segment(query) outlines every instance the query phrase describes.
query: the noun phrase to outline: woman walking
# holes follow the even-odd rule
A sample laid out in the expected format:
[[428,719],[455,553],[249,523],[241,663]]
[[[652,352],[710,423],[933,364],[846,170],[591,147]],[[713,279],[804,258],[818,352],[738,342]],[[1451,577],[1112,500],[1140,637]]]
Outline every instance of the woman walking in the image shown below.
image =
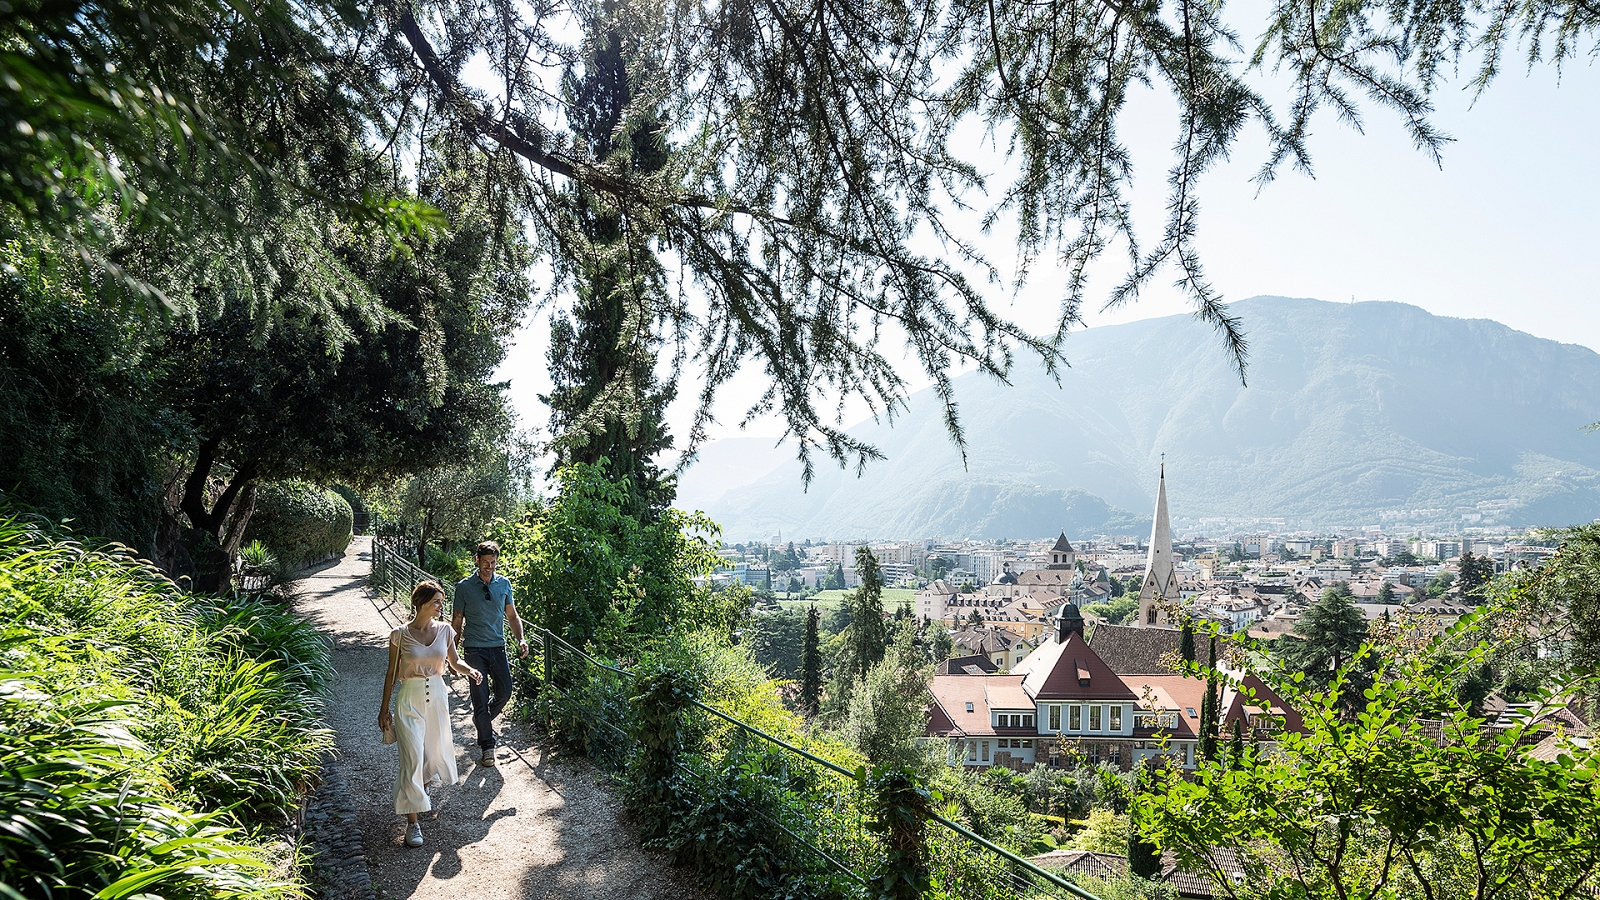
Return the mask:
[[430,580],[419,583],[411,594],[412,620],[389,635],[389,659],[378,723],[387,736],[392,731],[399,750],[399,776],[394,795],[395,810],[408,818],[406,844],[414,848],[423,844],[418,814],[433,809],[426,789],[436,783],[455,782],[457,775],[454,742],[443,675],[446,667],[479,683],[482,674],[457,659],[454,631],[449,623],[438,621],[446,594],[440,583]]

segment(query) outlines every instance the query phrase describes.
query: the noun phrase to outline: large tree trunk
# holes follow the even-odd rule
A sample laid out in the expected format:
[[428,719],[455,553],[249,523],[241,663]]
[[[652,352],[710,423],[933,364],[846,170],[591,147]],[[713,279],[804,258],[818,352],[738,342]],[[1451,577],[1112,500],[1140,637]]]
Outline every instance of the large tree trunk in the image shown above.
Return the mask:
[[246,529],[254,511],[258,484],[252,480],[240,493],[227,525],[222,543],[223,550],[232,561],[237,555]]
[[233,558],[254,508],[255,488],[255,466],[248,462],[239,465],[215,501],[211,502],[212,473],[218,462],[219,439],[209,438],[199,445],[193,466],[184,481],[177,508],[188,521],[187,527],[174,516],[172,522],[163,521],[162,534],[172,546],[167,555],[173,566],[166,571],[173,577],[190,576],[192,590],[205,593],[223,593],[231,588]]

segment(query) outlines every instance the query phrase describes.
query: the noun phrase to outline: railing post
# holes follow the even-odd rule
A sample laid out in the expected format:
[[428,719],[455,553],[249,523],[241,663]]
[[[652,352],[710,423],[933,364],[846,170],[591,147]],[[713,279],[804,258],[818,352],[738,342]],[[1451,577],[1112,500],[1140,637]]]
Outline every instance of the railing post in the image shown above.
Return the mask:
[[876,807],[874,820],[866,827],[883,837],[886,850],[882,868],[867,880],[868,894],[874,900],[918,900],[932,889],[927,857],[925,830],[932,800],[927,788],[910,772],[900,768],[873,768],[864,785],[871,793]]
[[555,659],[556,647],[554,643],[548,636],[549,632],[544,632],[544,639],[545,647],[544,651],[543,668],[544,686],[553,687],[555,678]]
[[692,691],[681,681],[678,672],[662,669],[641,678],[635,696],[637,739],[641,749],[635,765],[635,779],[638,786],[638,800],[647,812],[641,819],[641,830],[646,840],[666,836],[669,822],[676,818],[679,801],[674,782],[677,755],[682,752],[684,740],[682,714],[693,699]]

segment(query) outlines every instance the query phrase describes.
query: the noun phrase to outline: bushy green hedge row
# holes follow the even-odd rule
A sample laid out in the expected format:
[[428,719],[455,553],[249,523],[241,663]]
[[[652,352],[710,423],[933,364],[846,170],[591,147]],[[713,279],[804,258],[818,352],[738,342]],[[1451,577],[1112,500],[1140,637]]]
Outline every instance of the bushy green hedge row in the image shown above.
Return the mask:
[[287,480],[262,483],[257,490],[255,510],[246,529],[245,541],[259,540],[267,546],[282,564],[291,568],[344,551],[352,539],[353,515],[350,503],[336,491],[301,481]]
[[275,850],[251,835],[287,822],[332,740],[320,723],[321,695],[333,674],[326,647],[314,630],[269,599],[231,602],[187,596],[148,565],[121,553],[93,551],[59,539],[13,517],[0,517],[0,787],[0,882],[26,897],[285,898],[299,896],[281,844]]

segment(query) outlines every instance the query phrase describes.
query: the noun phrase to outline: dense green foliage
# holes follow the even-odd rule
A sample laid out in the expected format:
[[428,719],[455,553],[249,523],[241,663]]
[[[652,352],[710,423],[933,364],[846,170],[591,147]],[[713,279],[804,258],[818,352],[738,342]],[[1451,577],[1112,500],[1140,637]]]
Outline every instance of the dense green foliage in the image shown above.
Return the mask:
[[[1493,655],[1484,615],[1466,618],[1410,654],[1383,655],[1369,678],[1366,651],[1345,659],[1326,687],[1299,670],[1278,670],[1268,676],[1305,721],[1305,733],[1280,733],[1274,751],[1202,761],[1191,780],[1169,772],[1161,792],[1144,795],[1136,811],[1142,831],[1189,866],[1207,872],[1234,897],[1343,898],[1353,896],[1520,898],[1569,896],[1600,864],[1600,770],[1594,749],[1569,743],[1552,762],[1533,756],[1522,740],[1530,723],[1491,730],[1458,695],[1454,683]],[[1248,877],[1237,883],[1220,872],[1218,853],[1225,850],[1237,856]],[[1586,687],[1583,680],[1561,685],[1546,700]],[[1442,740],[1426,726],[1439,722]]]
[[1547,644],[1566,648],[1571,664],[1583,667],[1600,666],[1600,526],[1591,524],[1553,532],[1550,536],[1561,540],[1559,552],[1535,571],[1514,571],[1494,585],[1497,594],[1517,599],[1531,615],[1543,620],[1536,632]]
[[111,536],[148,551],[160,509],[161,481],[156,464],[160,452],[173,438],[175,423],[150,400],[152,373],[143,363],[137,319],[125,310],[94,302],[77,281],[46,270],[41,259],[14,243],[0,246],[0,386],[6,401],[0,404],[0,425],[7,437],[6,451],[0,454],[0,490],[54,522],[70,518],[76,531]]
[[502,423],[490,422],[474,428],[470,445],[458,451],[453,459],[408,474],[376,494],[383,532],[412,539],[423,552],[424,568],[434,571],[427,562],[436,551],[452,557],[470,549],[486,535],[494,519],[515,514],[518,497],[525,492],[518,475],[528,473],[528,447],[508,434]]
[[1318,601],[1306,608],[1292,634],[1280,639],[1273,648],[1288,667],[1304,672],[1312,684],[1325,688],[1333,679],[1335,674],[1353,658],[1367,640],[1368,628],[1364,616],[1355,606],[1347,583],[1341,582],[1323,590]]
[[837,674],[839,682],[846,687],[864,679],[869,671],[883,659],[889,636],[882,603],[883,583],[880,567],[870,548],[863,546],[855,550],[855,567],[859,582],[857,589],[845,597],[850,611],[850,624],[844,631],[844,645]]
[[925,689],[932,671],[927,659],[915,643],[917,632],[914,620],[906,619],[897,627],[894,639],[879,661],[873,664],[851,693],[838,735],[874,765],[911,771],[922,777],[930,776],[943,761],[932,758],[918,743],[927,728],[929,699]]
[[768,665],[774,677],[795,682],[802,681],[803,659],[808,640],[813,640],[808,631],[807,623],[812,614],[809,608],[806,612],[792,608],[768,612],[760,611],[753,613],[744,630],[754,657]]
[[292,568],[344,551],[352,537],[353,512],[347,500],[337,492],[302,481],[288,480],[266,482],[258,486],[255,495],[255,508],[245,532],[245,540],[258,540],[270,550],[279,562]]
[[654,523],[646,524],[626,513],[627,494],[622,483],[605,478],[603,466],[577,463],[558,470],[559,492],[546,506],[528,511],[519,521],[501,523],[491,534],[500,542],[502,570],[513,582],[524,617],[582,648],[596,642],[618,651],[644,636],[709,628],[727,635],[748,604],[747,596],[736,592],[715,593],[694,583],[693,578],[710,574],[719,562],[711,543],[716,534],[716,526],[703,516],[668,508]]
[[[475,164],[471,156],[440,150],[419,171],[419,187],[445,212],[446,234],[411,234],[398,241],[334,220],[322,251],[339,254],[339,280],[369,299],[359,306],[308,307],[288,301],[269,315],[223,278],[184,282],[186,314],[156,317],[116,302],[111,287],[74,267],[50,266],[65,247],[14,240],[0,245],[0,324],[0,382],[13,400],[0,415],[16,438],[0,456],[0,486],[53,520],[71,516],[83,530],[136,546],[174,575],[194,575],[201,589],[226,589],[227,563],[242,541],[256,486],[263,479],[378,480],[447,461],[471,448],[479,432],[509,429],[501,384],[489,383],[528,295],[518,237],[499,222],[459,167]],[[287,266],[274,295],[289,298],[323,290],[306,267]]]
[[153,895],[184,898],[296,896],[297,889],[274,880],[275,861],[240,830],[285,823],[317,771],[331,736],[320,726],[321,693],[333,677],[326,647],[317,633],[268,597],[224,603],[188,595],[129,554],[89,551],[9,517],[0,520],[0,635],[9,659],[0,683],[0,808],[8,824],[0,833],[0,863],[5,883],[29,898]]

